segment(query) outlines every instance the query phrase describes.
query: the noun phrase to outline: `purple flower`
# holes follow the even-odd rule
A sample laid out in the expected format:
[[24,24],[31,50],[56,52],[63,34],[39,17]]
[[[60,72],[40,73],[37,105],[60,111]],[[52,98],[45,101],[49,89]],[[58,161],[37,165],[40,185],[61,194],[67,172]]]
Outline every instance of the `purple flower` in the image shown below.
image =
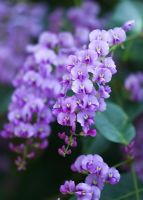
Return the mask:
[[93,30],[89,35],[90,42],[91,42],[95,40],[101,40],[106,42],[109,43],[111,39],[108,31],[96,29],[97,30]]
[[70,97],[66,98],[62,104],[62,108],[65,113],[74,113],[76,109],[77,105],[76,100],[74,97]]
[[99,200],[100,198],[100,196],[101,192],[99,188],[95,186],[91,186],[92,192],[92,200]]
[[87,132],[89,129],[89,128],[93,123],[93,119],[94,113],[92,112],[79,112],[77,115],[77,122],[79,122],[83,128],[84,132],[87,133]]
[[72,78],[73,80],[80,79],[78,80],[82,81],[88,78],[88,74],[87,67],[85,66],[78,65],[80,66],[76,65],[78,66],[73,67],[71,71]]
[[135,25],[135,21],[133,20],[129,20],[131,21],[128,21],[124,24],[122,28],[123,28],[125,32],[127,32],[133,29]]
[[120,178],[120,174],[119,174],[118,170],[117,170],[113,167],[109,169],[108,174],[106,180],[106,181],[111,184],[115,184],[119,182]]
[[23,123],[20,123],[15,129],[15,133],[14,131],[15,136],[23,138],[28,138],[32,137],[35,133],[34,128],[32,125]]
[[81,93],[87,94],[91,93],[93,88],[93,84],[90,80],[86,79],[83,81],[77,80],[73,81],[72,88],[73,92],[77,93],[78,94],[83,94]]
[[44,48],[40,49],[35,53],[35,58],[37,63],[42,65],[43,64],[50,64],[48,63],[53,64],[57,64],[57,58],[55,53],[54,52],[54,51]]
[[111,72],[113,74],[115,74],[117,72],[115,63],[114,62],[112,58],[113,57],[109,57],[105,58],[105,60],[103,62],[104,67],[108,68]]
[[73,42],[75,42],[73,37],[71,33],[67,32],[63,32],[59,34],[59,42],[62,47],[67,48],[72,47],[76,44]]
[[57,120],[59,124],[66,126],[73,126],[71,127],[75,128],[75,124],[76,116],[75,114],[64,113],[62,112],[58,114]]
[[86,183],[91,186],[95,186],[99,188],[101,191],[103,189],[104,185],[105,179],[103,179],[99,176],[98,176],[95,174],[90,174],[86,177],[85,182]]
[[47,47],[51,48],[55,48],[58,44],[58,38],[56,34],[48,32],[43,32],[40,37],[39,39],[39,43],[44,46]]
[[96,60],[97,60],[98,56],[96,52],[94,50],[86,49],[88,50],[83,50],[78,52],[77,55],[78,58],[80,62],[86,65],[94,65]]
[[111,45],[114,45],[119,44],[125,41],[126,39],[126,35],[125,31],[121,28],[117,28],[119,27],[109,30],[109,33],[111,37]]
[[112,77],[112,74],[109,69],[105,68],[97,68],[96,70],[95,68],[94,74],[93,81],[96,82],[100,84],[104,84],[110,82]]
[[91,186],[87,185],[89,184],[83,183],[78,183],[80,184],[76,185],[76,189],[75,194],[77,198],[77,200],[88,200],[86,199],[91,200],[92,200],[92,190]]
[[68,181],[65,181],[64,185],[61,185],[60,190],[61,193],[65,195],[66,194],[71,194],[75,192],[75,185],[74,181],[70,181],[72,180]]
[[67,186],[65,190],[65,186],[61,186],[63,190],[61,191],[64,195],[65,194],[71,193],[72,195],[74,194],[77,198],[79,200],[99,200],[100,198],[101,190],[103,190],[105,183],[115,184],[119,182],[120,178],[120,174],[119,173],[115,168],[111,168],[109,169],[108,165],[103,161],[102,157],[96,154],[94,155],[88,154],[90,155],[80,155],[72,165],[71,167],[72,171],[82,173],[86,175],[85,181],[76,185],[75,188],[74,192],[69,192],[69,190],[72,191],[69,188],[69,181],[67,181]]
[[99,57],[108,55],[109,51],[109,46],[107,42],[100,40],[95,40],[91,41],[91,43],[89,45],[89,49],[95,50],[95,51],[98,55]]

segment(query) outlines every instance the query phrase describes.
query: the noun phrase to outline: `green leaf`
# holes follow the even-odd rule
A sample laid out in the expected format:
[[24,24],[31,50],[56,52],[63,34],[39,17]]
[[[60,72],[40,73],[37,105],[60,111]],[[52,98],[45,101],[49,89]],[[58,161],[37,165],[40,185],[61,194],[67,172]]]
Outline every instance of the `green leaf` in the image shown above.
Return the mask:
[[113,23],[117,25],[117,24],[121,25],[127,21],[130,20],[135,20],[135,28],[132,30],[137,33],[141,32],[142,28],[142,20],[143,16],[142,15],[142,11],[143,5],[139,3],[135,2],[137,1],[127,0],[123,0],[121,1],[117,4],[117,5],[115,9],[112,13],[110,23],[111,21],[111,23],[113,27]]
[[95,153],[100,154],[106,151],[110,144],[110,142],[104,137],[100,134],[99,135],[98,132],[96,137],[82,137],[82,153],[85,154],[93,154]]
[[[135,192],[132,176],[129,172],[128,174],[123,174],[121,175],[121,179],[119,183],[118,184],[113,186],[114,185],[106,185],[104,188],[104,189],[101,194],[101,200],[110,200],[108,199],[113,200],[133,200],[137,199],[135,197]],[[140,181],[139,183],[139,189],[140,199],[143,199],[143,190],[140,189],[143,189],[143,185]]]
[[128,117],[124,111],[117,105],[112,103],[108,103],[107,105],[107,109],[105,112],[101,112],[97,113],[95,120],[95,125],[100,134],[102,134],[104,137],[113,142],[121,143],[125,145],[129,144],[134,137],[135,135],[135,129],[133,125],[131,123]]

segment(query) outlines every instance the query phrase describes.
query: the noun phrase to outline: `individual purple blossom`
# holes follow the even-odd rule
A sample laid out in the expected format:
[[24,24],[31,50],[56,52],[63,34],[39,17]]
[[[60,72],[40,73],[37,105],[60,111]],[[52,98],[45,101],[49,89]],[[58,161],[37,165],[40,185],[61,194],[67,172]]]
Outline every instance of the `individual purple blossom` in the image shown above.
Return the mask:
[[127,32],[133,29],[135,25],[135,21],[133,20],[129,20],[131,21],[128,21],[124,24],[122,28],[123,28],[125,32]]
[[55,48],[58,44],[58,38],[56,34],[48,32],[43,32],[40,37],[39,40],[39,42],[40,44],[50,48]]
[[99,83],[100,84],[104,84],[110,82],[112,77],[112,74],[110,70],[106,68],[98,68],[100,69],[95,69],[94,74],[93,81]]
[[87,200],[87,199],[91,200],[92,198],[92,191],[91,186],[87,185],[89,184],[83,183],[78,183],[80,184],[76,185],[76,189],[75,193],[77,198],[77,200]]
[[61,193],[65,195],[66,194],[71,194],[75,192],[75,182],[73,181],[65,181],[64,185],[61,185],[60,190]]
[[89,185],[98,187],[101,191],[102,190],[104,186],[105,179],[103,179],[99,176],[98,176],[95,174],[90,174],[86,177],[85,182],[86,183]]
[[87,65],[85,66],[90,65],[91,65],[91,66],[95,64],[98,57],[98,54],[93,50],[88,49],[80,51],[77,53],[77,55],[79,62],[82,62],[80,63]]
[[15,128],[15,134],[14,132],[15,136],[22,138],[29,138],[33,136],[34,134],[34,127],[32,127],[32,126],[28,124],[21,123],[18,125],[19,126]]
[[95,186],[91,186],[92,192],[92,200],[99,200],[100,198],[101,192],[99,188]]
[[71,71],[71,74],[73,78],[73,80],[76,80],[77,79],[81,81],[86,80],[84,79],[88,78],[88,74],[87,67],[83,65],[82,67],[81,67],[77,65],[78,66],[73,67]]
[[107,42],[106,41],[98,40],[94,40],[92,41],[91,41],[89,45],[89,49],[95,50],[96,54],[97,52],[98,57],[105,56],[107,56],[109,52],[109,46]]
[[91,93],[93,88],[93,84],[90,80],[86,79],[83,81],[81,81],[77,79],[78,80],[73,81],[72,87],[71,87],[74,93],[75,92],[77,94],[90,94]]
[[120,178],[120,174],[119,174],[118,170],[117,170],[113,167],[109,169],[108,174],[106,180],[106,181],[111,184],[115,184],[119,182]]
[[126,34],[124,30],[122,28],[119,27],[109,30],[109,35],[110,33],[111,40],[110,44],[112,45],[116,45],[121,43],[125,41],[126,39]]
[[61,32],[59,35],[59,42],[62,47],[67,48],[72,47],[76,44],[73,42],[75,42],[73,37],[71,33],[67,32]]
[[104,67],[109,69],[113,75],[114,74],[117,72],[116,66],[112,58],[113,57],[106,57],[103,62]]
[[95,40],[99,40],[97,41],[101,40],[106,42],[109,43],[111,39],[109,32],[105,30],[101,30],[97,29],[93,31],[89,34],[89,38],[90,42],[94,41]]

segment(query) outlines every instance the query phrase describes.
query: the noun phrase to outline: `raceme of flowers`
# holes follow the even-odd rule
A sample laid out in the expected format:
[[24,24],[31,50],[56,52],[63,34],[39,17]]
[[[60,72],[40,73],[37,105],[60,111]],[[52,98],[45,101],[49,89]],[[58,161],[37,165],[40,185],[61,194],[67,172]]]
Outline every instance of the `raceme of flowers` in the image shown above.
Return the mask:
[[29,45],[28,47],[29,55],[24,65],[20,71],[14,82],[15,90],[12,96],[12,99],[9,108],[8,117],[9,123],[5,125],[4,129],[1,133],[2,137],[11,139],[16,138],[20,138],[25,140],[19,144],[10,143],[10,149],[19,154],[16,162],[19,170],[25,168],[25,164],[27,158],[33,158],[35,154],[35,149],[43,149],[47,147],[48,143],[47,138],[51,132],[50,128],[50,124],[54,119],[52,112],[52,108],[55,102],[55,99],[59,96],[61,88],[60,82],[62,78],[64,71],[63,65],[65,65],[68,53],[73,53],[74,49],[74,40],[71,34],[66,32],[62,32],[57,35],[49,32],[45,32],[39,37],[39,42],[36,46]]
[[77,200],[98,200],[100,199],[101,191],[103,190],[105,183],[113,184],[113,185],[118,183],[120,179],[120,175],[118,171],[118,170],[113,167],[109,168],[109,167],[103,160],[99,155],[95,154],[96,155],[83,155],[79,156],[71,167],[72,171],[82,174],[86,175],[85,181],[77,184],[73,181],[72,180],[68,181],[64,181],[66,182],[60,187],[60,192],[64,195],[72,195],[76,196]]
[[142,72],[139,72],[129,75],[125,81],[125,87],[130,93],[130,99],[133,101],[138,102],[142,102],[143,100],[143,74]]
[[[81,132],[77,135],[92,136],[96,136],[96,130],[90,127],[94,124],[95,113],[105,111],[106,107],[105,99],[109,98],[110,96],[111,89],[108,85],[116,71],[116,66],[110,52],[110,48],[114,46],[120,44],[126,40],[126,32],[125,30],[129,29],[129,23],[126,23],[122,28],[118,27],[107,31],[97,29],[90,32],[89,37],[89,45],[81,50],[76,51],[76,53],[68,57],[68,63],[66,66],[66,72],[63,77],[62,84],[62,92],[53,108],[53,112],[56,117],[58,122],[60,125],[69,127],[68,133],[59,133],[59,137],[64,140],[66,145],[70,147],[74,144],[76,147],[76,142],[77,128],[79,124],[81,128]],[[64,156],[71,153],[70,149],[64,145],[59,149],[59,153]]]
[[1,70],[0,78],[0,82],[2,83],[6,83],[11,84],[17,73],[23,64],[26,56],[26,47],[32,40],[33,39],[37,38],[43,29],[43,18],[46,12],[46,11],[45,7],[41,4],[35,4],[17,3],[13,5],[10,1],[0,1],[0,30],[1,28],[0,37],[0,72]]

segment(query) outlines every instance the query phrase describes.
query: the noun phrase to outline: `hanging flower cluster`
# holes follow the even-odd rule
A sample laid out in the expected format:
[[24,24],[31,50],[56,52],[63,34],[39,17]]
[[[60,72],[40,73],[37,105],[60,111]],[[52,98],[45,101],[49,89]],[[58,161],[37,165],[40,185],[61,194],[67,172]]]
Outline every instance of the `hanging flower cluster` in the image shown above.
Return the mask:
[[110,168],[109,167],[103,160],[99,155],[95,154],[96,155],[82,155],[77,158],[75,162],[71,167],[71,169],[75,172],[81,173],[82,174],[86,174],[86,176],[85,181],[76,185],[74,181],[70,180],[71,181],[65,181],[65,183],[60,187],[60,191],[63,195],[67,195],[67,194],[71,195],[75,195],[77,198],[77,200],[99,200],[100,198],[101,190],[102,192],[105,183],[113,184],[117,184],[118,183],[120,179],[120,175],[118,171],[114,167]]
[[[88,136],[96,136],[96,130],[91,128],[94,123],[95,113],[105,111],[106,107],[105,99],[109,98],[111,89],[108,85],[116,71],[116,66],[113,60],[112,56],[109,49],[115,45],[118,45],[125,41],[126,37],[126,33],[123,28],[117,27],[118,28],[111,29],[107,31],[97,29],[89,33],[89,38],[90,42],[87,48],[80,50],[76,51],[76,53],[68,57],[68,63],[66,66],[66,71],[63,77],[61,94],[53,108],[53,112],[56,117],[58,122],[60,125],[69,127],[68,136],[65,133],[59,134],[61,139],[65,140],[65,142],[68,146],[72,146],[73,142],[76,145],[77,125],[80,125],[81,129],[81,135]],[[64,144],[59,150],[59,153],[64,156],[71,153],[71,150],[67,151],[67,149]]]
[[10,145],[11,150],[12,150],[19,154],[19,156],[16,162],[19,169],[25,168],[25,159],[34,157],[36,149],[43,149],[47,147],[48,143],[47,138],[51,132],[50,128],[50,124],[54,119],[52,112],[52,108],[55,102],[55,99],[60,95],[61,87],[60,83],[64,70],[63,66],[66,62],[66,57],[68,56],[68,52],[73,54],[74,48],[74,40],[71,34],[66,32],[62,32],[58,35],[49,32],[45,32],[39,37],[39,42],[36,46],[29,45],[28,49],[29,55],[23,67],[16,78],[14,82],[15,90],[13,94],[9,109],[8,115],[9,123],[5,125],[4,129],[1,133],[2,138],[18,138],[23,139],[22,143],[17,145],[12,143]]
[[34,4],[18,3],[13,5],[8,1],[0,1],[0,30],[1,28],[0,37],[0,72],[1,70],[0,81],[2,83],[7,83],[11,84],[16,75],[17,72],[23,64],[26,57],[26,53],[25,49],[26,47],[32,40],[33,39],[37,38],[40,33],[43,29],[43,23],[42,23],[44,15],[45,15],[46,11],[45,7],[41,4]]

